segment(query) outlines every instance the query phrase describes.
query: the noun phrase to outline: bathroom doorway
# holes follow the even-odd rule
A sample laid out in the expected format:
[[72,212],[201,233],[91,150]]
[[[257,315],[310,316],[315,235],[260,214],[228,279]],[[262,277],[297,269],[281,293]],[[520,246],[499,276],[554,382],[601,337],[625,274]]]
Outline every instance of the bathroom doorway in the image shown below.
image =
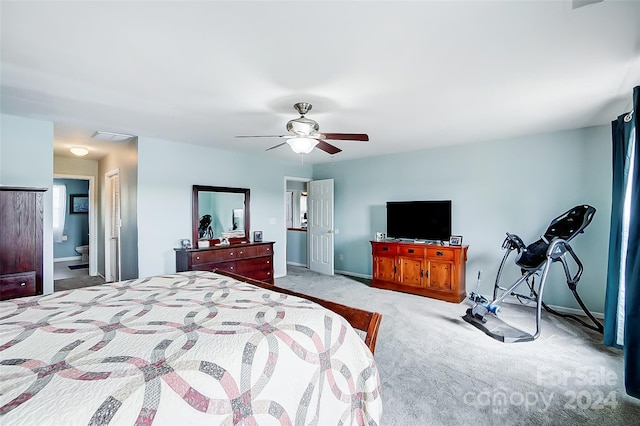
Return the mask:
[[91,176],[84,176],[55,174],[53,183],[54,259],[54,281],[70,278],[83,278],[97,275],[97,258],[95,249],[97,245],[96,222],[96,215],[95,178]]

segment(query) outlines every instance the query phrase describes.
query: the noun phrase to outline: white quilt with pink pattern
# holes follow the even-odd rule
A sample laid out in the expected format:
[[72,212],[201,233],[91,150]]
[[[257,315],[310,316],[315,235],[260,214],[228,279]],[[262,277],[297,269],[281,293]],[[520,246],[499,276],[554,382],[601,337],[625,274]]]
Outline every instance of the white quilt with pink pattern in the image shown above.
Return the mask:
[[342,317],[310,301],[264,289],[211,272],[184,272],[0,302],[0,425],[213,425],[378,425],[382,410],[379,375],[373,357],[361,338]]

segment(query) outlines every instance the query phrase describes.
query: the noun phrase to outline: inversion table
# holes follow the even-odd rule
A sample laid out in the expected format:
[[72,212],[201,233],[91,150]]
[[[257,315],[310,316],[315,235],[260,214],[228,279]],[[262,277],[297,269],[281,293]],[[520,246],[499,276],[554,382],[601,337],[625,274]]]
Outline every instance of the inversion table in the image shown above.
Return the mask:
[[[543,306],[551,313],[576,320],[587,327],[602,332],[602,326],[592,315],[579,297],[576,288],[584,267],[568,243],[579,234],[590,224],[596,210],[588,205],[578,205],[554,219],[540,239],[526,247],[518,235],[508,233],[502,245],[505,252],[496,277],[492,300],[474,292],[469,293],[469,299],[476,304],[467,310],[463,319],[497,340],[508,343],[531,341],[537,338],[541,331],[541,310]],[[582,309],[593,322],[595,326],[586,323],[575,316],[558,313],[544,304],[542,296],[550,266],[558,260],[562,264],[568,285]],[[514,296],[522,303],[531,301],[536,302],[536,331],[533,335],[512,326],[498,318],[499,307],[507,296]],[[510,287],[501,287],[500,282],[501,275],[507,259],[514,250],[518,253],[514,263],[520,267],[522,275]],[[577,271],[572,277],[567,261],[568,254],[577,266]],[[529,294],[516,293],[517,288],[525,282],[529,288]],[[535,280],[535,276],[539,276],[537,290]]]

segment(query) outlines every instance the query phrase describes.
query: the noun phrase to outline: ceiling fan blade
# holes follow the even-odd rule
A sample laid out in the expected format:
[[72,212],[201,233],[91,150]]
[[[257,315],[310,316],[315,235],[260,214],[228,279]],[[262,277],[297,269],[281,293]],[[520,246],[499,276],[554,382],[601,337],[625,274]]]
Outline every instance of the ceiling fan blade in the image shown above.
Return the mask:
[[239,135],[237,136],[234,137],[236,138],[276,138],[291,137],[291,135]]
[[265,150],[266,151],[268,151],[279,147],[286,144],[286,142],[282,142],[284,143],[281,143],[277,145],[271,147]]
[[319,140],[318,144],[316,145],[316,149],[317,148],[328,153],[332,155],[341,152],[342,150],[322,140]]
[[337,140],[360,141],[369,141],[369,138],[367,134],[358,134],[336,133],[321,133],[326,138],[324,139]]

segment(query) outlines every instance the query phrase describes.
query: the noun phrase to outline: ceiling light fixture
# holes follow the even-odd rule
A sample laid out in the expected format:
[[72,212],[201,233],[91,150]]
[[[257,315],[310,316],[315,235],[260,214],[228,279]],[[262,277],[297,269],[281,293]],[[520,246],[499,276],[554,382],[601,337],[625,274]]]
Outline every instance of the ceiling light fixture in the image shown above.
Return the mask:
[[304,137],[294,137],[296,138],[291,138],[286,141],[294,152],[298,154],[306,154],[310,153],[319,142],[317,139],[315,139]]
[[109,141],[120,142],[128,141],[136,136],[133,135],[118,133],[103,131],[96,131],[92,136],[92,138]]
[[88,154],[89,154],[89,150],[87,148],[81,147],[73,147],[69,149],[71,153],[77,156],[84,156]]

